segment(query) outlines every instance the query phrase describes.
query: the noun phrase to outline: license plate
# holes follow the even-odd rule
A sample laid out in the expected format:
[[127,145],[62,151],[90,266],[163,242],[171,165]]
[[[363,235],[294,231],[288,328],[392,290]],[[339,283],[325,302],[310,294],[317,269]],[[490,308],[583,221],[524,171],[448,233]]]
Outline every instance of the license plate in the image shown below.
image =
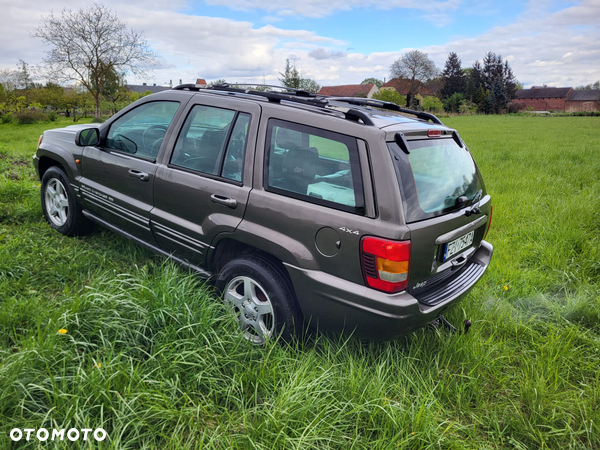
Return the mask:
[[462,250],[470,246],[473,242],[474,234],[474,230],[464,235],[457,239],[448,243],[445,248],[443,261],[446,261],[454,255],[458,253]]

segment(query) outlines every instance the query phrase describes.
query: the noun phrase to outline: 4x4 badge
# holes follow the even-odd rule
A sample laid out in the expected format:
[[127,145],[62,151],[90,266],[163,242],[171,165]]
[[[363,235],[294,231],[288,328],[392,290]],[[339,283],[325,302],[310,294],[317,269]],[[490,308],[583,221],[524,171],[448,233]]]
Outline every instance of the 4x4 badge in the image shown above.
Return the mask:
[[348,233],[359,235],[360,234],[358,230],[352,230],[345,227],[340,227],[339,229]]

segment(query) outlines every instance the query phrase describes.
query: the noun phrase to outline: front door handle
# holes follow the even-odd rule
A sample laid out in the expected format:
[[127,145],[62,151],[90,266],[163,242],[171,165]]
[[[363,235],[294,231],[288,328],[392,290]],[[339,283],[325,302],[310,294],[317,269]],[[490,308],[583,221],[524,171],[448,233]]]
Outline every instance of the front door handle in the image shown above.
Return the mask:
[[131,177],[137,178],[141,180],[142,181],[148,181],[149,177],[148,173],[143,172],[135,169],[130,169],[128,172]]
[[216,194],[212,194],[211,197],[211,201],[214,203],[226,206],[230,208],[235,209],[237,206],[237,200],[231,198]]

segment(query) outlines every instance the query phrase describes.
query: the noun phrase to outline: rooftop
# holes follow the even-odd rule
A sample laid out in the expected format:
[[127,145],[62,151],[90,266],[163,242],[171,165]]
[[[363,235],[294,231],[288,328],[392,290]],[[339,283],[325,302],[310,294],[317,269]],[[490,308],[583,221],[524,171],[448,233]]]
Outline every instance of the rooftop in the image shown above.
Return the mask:
[[516,99],[525,99],[548,98],[554,98],[565,99],[573,89],[570,87],[536,87],[529,89],[521,89],[516,91]]

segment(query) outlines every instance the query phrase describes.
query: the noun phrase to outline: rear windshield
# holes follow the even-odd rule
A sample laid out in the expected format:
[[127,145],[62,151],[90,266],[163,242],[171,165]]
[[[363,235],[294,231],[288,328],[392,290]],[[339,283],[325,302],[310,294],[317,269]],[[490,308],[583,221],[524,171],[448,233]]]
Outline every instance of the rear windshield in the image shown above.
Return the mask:
[[395,143],[387,143],[393,157],[402,191],[407,223],[426,219],[448,213],[461,208],[473,201],[484,189],[482,179],[469,151],[458,146],[454,140],[450,139],[409,141],[410,154],[406,155]]

